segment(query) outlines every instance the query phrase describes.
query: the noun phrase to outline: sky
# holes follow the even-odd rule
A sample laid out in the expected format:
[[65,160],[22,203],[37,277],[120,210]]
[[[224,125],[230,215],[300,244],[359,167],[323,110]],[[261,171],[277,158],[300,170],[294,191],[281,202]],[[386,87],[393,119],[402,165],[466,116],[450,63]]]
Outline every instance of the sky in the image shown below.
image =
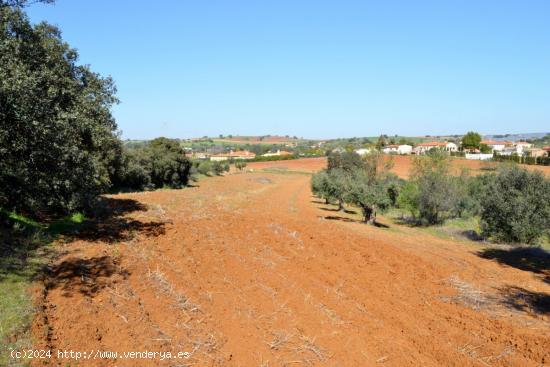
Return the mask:
[[46,21],[58,26],[67,42],[79,51],[81,64],[90,64],[93,71],[114,77],[121,103],[112,109],[124,139],[148,139],[160,136],[175,138],[226,135],[293,135],[309,138],[324,138],[387,135],[428,135],[460,134],[470,130],[486,133],[550,132],[550,0],[436,0],[432,1],[260,0],[253,1],[183,0],[148,1],[134,0],[57,0],[54,5],[35,4],[27,9],[32,22]]

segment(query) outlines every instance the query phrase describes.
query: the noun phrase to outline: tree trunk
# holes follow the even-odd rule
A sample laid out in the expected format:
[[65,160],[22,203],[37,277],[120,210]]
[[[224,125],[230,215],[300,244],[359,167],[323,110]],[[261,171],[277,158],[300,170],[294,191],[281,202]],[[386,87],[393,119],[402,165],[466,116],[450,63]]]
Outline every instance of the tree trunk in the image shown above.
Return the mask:
[[330,204],[330,202],[328,198],[325,198],[325,204],[328,204],[326,205]]
[[366,207],[362,207],[363,212],[364,216],[364,222],[370,224],[374,224],[375,222],[375,213],[373,208],[364,206]]
[[338,202],[338,211],[344,211],[344,207],[343,202],[341,199]]

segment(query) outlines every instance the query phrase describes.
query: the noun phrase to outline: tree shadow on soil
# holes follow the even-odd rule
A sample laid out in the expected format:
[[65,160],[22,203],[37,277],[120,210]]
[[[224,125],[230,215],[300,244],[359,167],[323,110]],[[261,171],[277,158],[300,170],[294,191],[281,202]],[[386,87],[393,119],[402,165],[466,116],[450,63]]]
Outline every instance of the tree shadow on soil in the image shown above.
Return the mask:
[[[323,218],[327,220],[333,220],[345,222],[353,223],[368,224],[362,220],[358,220],[345,217],[335,216],[324,216]],[[377,222],[376,222],[372,224],[374,227],[383,228],[390,228],[389,226],[383,223]]]
[[324,200],[319,199],[315,198],[313,198],[312,200],[311,198],[311,203],[318,204],[327,205],[330,203],[328,203]]
[[414,218],[410,216],[402,216],[393,218],[392,219],[395,224],[402,225],[410,227],[421,227],[426,226],[422,221],[416,218]]
[[[0,217],[0,273],[0,281],[6,277],[13,276],[23,277],[30,280],[40,278],[51,270],[45,269],[44,265],[49,259],[61,257],[65,254],[47,245],[56,240],[67,242],[74,240],[95,241],[110,243],[129,240],[138,235],[143,235],[148,237],[161,235],[165,233],[165,221],[159,221],[141,222],[127,217],[127,214],[138,211],[146,211],[147,207],[137,201],[129,199],[111,198],[102,197],[91,212],[92,217],[80,223],[75,223],[65,219],[54,222],[48,225],[34,224],[25,224],[9,218]],[[79,269],[88,273],[93,277],[102,277],[112,273],[106,259],[90,259],[86,264],[81,262],[74,264],[74,269],[77,275]],[[70,274],[71,264],[65,264],[63,268],[57,270],[53,269],[53,279],[64,274]]]
[[533,292],[520,287],[508,287],[500,290],[503,297],[503,304],[516,310],[529,313],[542,314],[550,314],[550,295],[542,292]]
[[353,210],[346,209],[340,210],[337,208],[327,208],[321,207],[320,209],[325,211],[336,212],[342,212],[348,214],[357,214],[357,211]]
[[460,235],[466,238],[471,241],[478,242],[484,241],[485,239],[484,237],[480,235],[477,231],[473,230],[462,230],[464,231],[460,231],[459,234]]
[[111,243],[130,240],[137,235],[143,235],[147,237],[153,237],[161,235],[165,233],[165,222],[159,221],[142,222],[131,218],[126,217],[127,214],[138,211],[147,211],[147,207],[138,201],[130,199],[110,198],[100,198],[98,203],[92,212],[92,217],[79,225],[60,233],[66,236],[66,240],[83,240],[93,242],[97,241]]
[[125,280],[130,274],[119,266],[116,259],[114,259],[109,256],[102,256],[88,259],[76,258],[70,258],[62,262],[51,267],[47,267],[45,271],[45,285],[47,290],[55,289],[61,287],[63,291],[64,296],[69,297],[76,292],[92,297],[98,292],[112,283],[111,277],[118,275]]
[[528,271],[539,275],[543,281],[550,284],[550,253],[541,248],[535,247],[518,247],[509,249],[489,248],[481,250],[476,254],[480,257],[486,259],[494,260],[501,264],[507,265],[524,271]]

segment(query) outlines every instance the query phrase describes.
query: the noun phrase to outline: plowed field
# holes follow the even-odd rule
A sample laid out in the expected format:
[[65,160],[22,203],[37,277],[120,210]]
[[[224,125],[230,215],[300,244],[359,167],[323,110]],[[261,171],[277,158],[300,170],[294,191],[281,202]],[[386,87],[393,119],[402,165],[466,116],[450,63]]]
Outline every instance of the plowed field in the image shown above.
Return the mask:
[[[256,172],[202,180],[199,187],[112,196],[101,220],[76,234],[73,239],[57,246],[59,255],[48,268],[44,289],[38,296],[40,311],[33,328],[38,347],[88,352],[90,358],[77,361],[55,357],[50,365],[109,366],[505,366],[550,366],[550,271],[544,265],[509,261],[504,249],[485,249],[470,241],[438,238],[421,229],[411,228],[386,221],[387,228],[367,226],[356,221],[354,214],[340,214],[311,196],[308,175]],[[122,357],[121,352],[189,352],[185,359],[133,359]],[[120,352],[116,359],[98,358],[96,351]]]
[[[254,162],[248,163],[247,168],[255,170],[293,171],[310,172],[315,172],[326,167],[327,163],[326,158],[323,157],[319,158],[302,158],[294,160],[263,162]],[[475,175],[489,172],[506,163],[489,162],[469,160],[461,158],[452,158],[449,160],[450,170],[458,175],[462,169],[467,169],[470,173]],[[409,176],[414,156],[396,156],[384,156],[387,158],[391,157],[393,161],[393,166],[392,171],[400,177],[405,178]],[[550,176],[550,166],[521,165],[520,167],[530,170],[537,170],[543,172],[545,175]]]

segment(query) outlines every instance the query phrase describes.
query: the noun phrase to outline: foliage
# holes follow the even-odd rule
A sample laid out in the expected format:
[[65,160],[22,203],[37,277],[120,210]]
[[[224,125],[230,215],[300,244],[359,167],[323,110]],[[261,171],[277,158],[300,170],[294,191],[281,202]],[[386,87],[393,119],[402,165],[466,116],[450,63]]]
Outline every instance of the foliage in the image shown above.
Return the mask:
[[480,144],[479,150],[480,148],[480,153],[485,154],[491,154],[493,151],[488,145],[484,144]]
[[311,184],[311,189],[313,194],[324,199],[328,205],[330,201],[330,197],[328,188],[327,188],[329,184],[328,179],[329,181],[327,170],[322,170],[317,172],[312,175]]
[[506,155],[494,154],[493,161],[504,162],[509,162],[525,164],[532,165],[537,165],[550,166],[550,156],[544,157],[532,157],[520,156],[516,154]]
[[331,152],[328,156],[327,162],[329,163],[327,167],[329,171],[335,169],[340,169],[348,173],[352,172],[363,167],[363,161],[361,157],[357,153],[353,152],[345,152],[341,153],[337,152]]
[[500,241],[515,243],[522,243],[533,244],[542,236],[550,233],[550,181],[538,172],[532,172],[516,167],[509,167],[500,171],[496,177],[489,183],[481,204],[481,225],[484,234]]
[[50,4],[55,2],[55,0],[34,0],[29,2],[29,0],[0,0],[0,7],[5,7],[9,6],[14,7],[24,7],[30,4],[35,3],[41,3]]
[[528,139],[527,141],[533,144],[537,147],[541,147],[550,146],[550,134],[546,134],[545,136],[539,138],[533,139]]
[[137,190],[161,188],[165,187],[174,188],[180,188],[186,186],[191,178],[191,171],[192,165],[189,159],[185,157],[184,152],[176,139],[161,138],[152,140],[146,144],[130,150],[123,150],[120,167],[116,172],[113,182],[116,182],[114,189],[121,190],[132,189]]
[[462,141],[462,147],[465,149],[479,149],[482,138],[480,134],[476,132],[470,131],[463,136]]
[[20,7],[0,6],[0,206],[37,217],[43,215],[68,213],[77,209],[90,207],[97,195],[111,186],[110,174],[115,169],[109,165],[116,163],[120,146],[115,133],[116,125],[110,111],[111,106],[116,102],[114,85],[111,79],[102,77],[85,66],[77,65],[78,53],[63,41],[59,29],[45,23],[32,26]]
[[402,209],[408,211],[413,219],[416,220],[419,214],[419,190],[418,185],[414,182],[408,181],[401,186],[397,200],[397,206]]
[[236,160],[234,164],[236,169],[238,169],[240,171],[244,170],[244,169],[247,165],[247,163],[241,160]]
[[208,160],[201,160],[198,165],[197,169],[198,173],[202,174],[203,175],[209,175],[212,171],[213,167],[212,166],[212,162]]
[[412,180],[418,187],[417,204],[420,218],[430,224],[435,224],[441,222],[445,216],[451,212],[455,203],[455,198],[453,190],[453,180],[448,170],[447,156],[442,153],[435,152],[424,157],[418,157],[413,161]]
[[325,199],[327,203],[331,201],[338,201],[340,211],[344,208],[342,204],[347,203],[359,206],[363,213],[365,222],[374,223],[377,210],[383,211],[396,202],[398,197],[398,188],[396,176],[388,174],[390,165],[381,163],[382,156],[378,154],[367,155],[363,159],[354,153],[338,153],[329,155],[328,168],[313,175],[311,185],[313,193],[320,197]]
[[219,161],[214,161],[212,164],[212,172],[217,175],[220,175],[224,173],[222,172],[228,172],[230,168],[229,164],[227,161],[223,162]]
[[366,170],[356,170],[353,174],[349,182],[349,187],[346,191],[345,201],[360,207],[363,213],[364,221],[368,223],[374,223],[376,219],[376,214],[377,210],[383,212],[389,208],[392,204],[389,187],[394,179],[394,175],[384,174],[373,174]]
[[191,165],[190,160],[185,157],[184,152],[177,140],[160,137],[155,139],[150,142],[145,151],[147,162],[146,162],[149,169],[152,185],[156,188],[166,187],[173,188],[180,188],[186,186],[189,180]]
[[319,172],[313,175],[311,183],[313,193],[326,200],[326,202],[337,201],[339,206],[339,210],[343,210],[343,205],[349,182],[348,178],[349,176],[342,168],[335,168],[330,170],[326,169]]
[[269,156],[258,156],[258,155],[253,159],[249,161],[260,162],[273,161],[290,160],[297,159],[299,155],[291,154],[289,155]]
[[376,143],[376,148],[377,150],[381,150],[383,148],[387,145],[387,143],[386,139],[384,135],[381,135],[378,139]]

